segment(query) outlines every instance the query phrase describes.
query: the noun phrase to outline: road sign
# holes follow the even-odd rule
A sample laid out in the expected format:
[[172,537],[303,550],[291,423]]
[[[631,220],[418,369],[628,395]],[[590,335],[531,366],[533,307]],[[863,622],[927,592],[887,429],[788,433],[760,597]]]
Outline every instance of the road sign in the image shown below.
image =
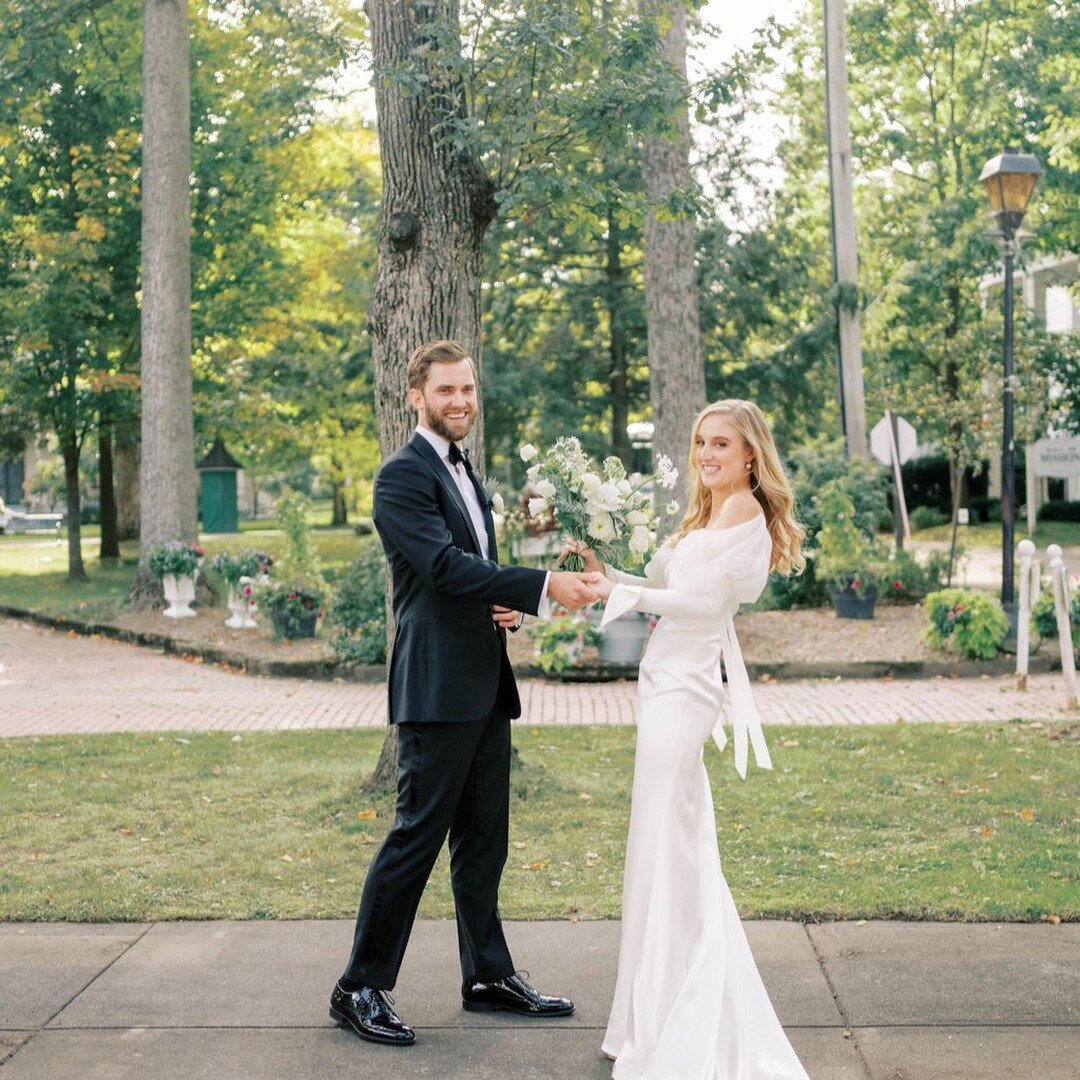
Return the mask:
[[[890,450],[890,438],[888,416],[885,416],[874,425],[870,435],[870,446],[874,457],[884,465],[892,465],[892,456]],[[916,431],[910,423],[898,416],[894,416],[897,429],[897,446],[900,463],[904,463],[914,456],[917,443]]]

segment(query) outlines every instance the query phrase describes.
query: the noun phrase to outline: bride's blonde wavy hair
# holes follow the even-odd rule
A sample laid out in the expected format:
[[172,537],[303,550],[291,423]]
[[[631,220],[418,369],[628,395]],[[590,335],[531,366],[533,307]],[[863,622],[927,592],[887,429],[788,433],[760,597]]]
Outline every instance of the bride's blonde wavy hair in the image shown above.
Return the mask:
[[704,527],[710,519],[712,492],[701,482],[697,460],[697,436],[702,423],[709,415],[721,415],[729,420],[752,452],[750,475],[751,489],[763,509],[768,530],[772,539],[771,569],[783,574],[798,574],[806,567],[801,545],[806,531],[796,517],[794,496],[780,461],[769,426],[759,407],[752,402],[740,399],[724,399],[708,405],[695,420],[690,442],[689,465],[689,498],[687,511],[678,530],[676,542],[693,530]]

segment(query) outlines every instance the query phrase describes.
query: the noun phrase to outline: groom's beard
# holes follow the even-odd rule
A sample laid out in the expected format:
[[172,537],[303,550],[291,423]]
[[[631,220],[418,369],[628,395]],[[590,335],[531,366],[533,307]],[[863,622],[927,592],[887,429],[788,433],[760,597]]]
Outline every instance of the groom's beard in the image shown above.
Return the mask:
[[436,434],[451,442],[459,442],[468,436],[476,421],[476,412],[470,412],[461,420],[450,422],[446,421],[442,415],[425,409],[428,428]]

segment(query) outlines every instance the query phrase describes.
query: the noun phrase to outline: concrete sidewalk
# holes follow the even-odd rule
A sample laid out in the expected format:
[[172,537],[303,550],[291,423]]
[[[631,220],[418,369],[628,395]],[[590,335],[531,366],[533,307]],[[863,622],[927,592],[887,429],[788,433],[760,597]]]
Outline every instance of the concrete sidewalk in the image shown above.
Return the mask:
[[[327,1015],[328,994],[351,940],[351,922],[229,922],[96,925],[0,924],[0,1074],[6,1080],[142,1080],[301,1080],[342,1076],[377,1080],[436,1077],[440,1080],[605,1080],[611,1067],[598,1053],[614,980],[619,923],[508,923],[510,945],[538,988],[571,995],[578,1005],[574,1017],[547,1022],[465,1013],[459,1005],[455,929],[451,922],[418,923],[394,997],[402,1014],[418,1031],[418,1045],[404,1050],[372,1046],[333,1026]],[[1080,926],[860,922],[816,925],[765,921],[746,924],[750,942],[781,1020],[814,1080],[1076,1080],[1080,1060]]]

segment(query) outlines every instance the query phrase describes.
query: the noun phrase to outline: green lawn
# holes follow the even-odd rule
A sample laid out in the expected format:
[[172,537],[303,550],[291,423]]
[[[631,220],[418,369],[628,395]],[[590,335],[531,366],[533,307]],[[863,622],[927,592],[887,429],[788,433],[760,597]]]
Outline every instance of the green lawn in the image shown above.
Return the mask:
[[[82,550],[88,580],[81,582],[67,581],[67,540],[17,536],[0,536],[0,604],[37,610],[54,615],[106,618],[119,612],[134,577],[138,556],[137,542],[122,542],[120,564],[98,559],[99,538],[92,535],[83,537]],[[226,549],[257,547],[279,557],[284,549],[284,536],[272,521],[241,522],[241,535],[207,535],[200,539],[209,556]],[[356,557],[359,539],[351,527],[337,528],[325,526],[312,529],[312,540],[326,570],[347,565]]]
[[[14,739],[0,742],[0,917],[10,920],[145,920],[149,919],[351,917],[363,874],[390,821],[392,800],[359,795],[384,733],[339,731],[248,734],[132,735]],[[1016,723],[1005,725],[899,725],[887,728],[771,728],[769,737],[778,768],[739,780],[729,759],[708,748],[722,858],[739,909],[745,916],[970,919],[1080,918],[1077,848],[1080,798],[1080,729]],[[579,728],[522,729],[515,734],[523,765],[513,776],[512,845],[501,898],[504,914],[513,918],[617,917],[634,743],[633,729]],[[452,904],[445,859],[435,871],[420,910],[424,916],[448,917]]]
[[[1040,549],[1050,544],[1058,544],[1062,546],[1080,546],[1080,522],[1038,521],[1035,535],[1031,537]],[[957,531],[957,541],[960,546],[967,548],[979,546],[1000,548],[1002,539],[1001,523],[980,523],[974,525],[960,526]],[[951,541],[951,525],[944,525],[913,532],[913,540]],[[1028,537],[1026,516],[1015,523],[1015,541]]]

